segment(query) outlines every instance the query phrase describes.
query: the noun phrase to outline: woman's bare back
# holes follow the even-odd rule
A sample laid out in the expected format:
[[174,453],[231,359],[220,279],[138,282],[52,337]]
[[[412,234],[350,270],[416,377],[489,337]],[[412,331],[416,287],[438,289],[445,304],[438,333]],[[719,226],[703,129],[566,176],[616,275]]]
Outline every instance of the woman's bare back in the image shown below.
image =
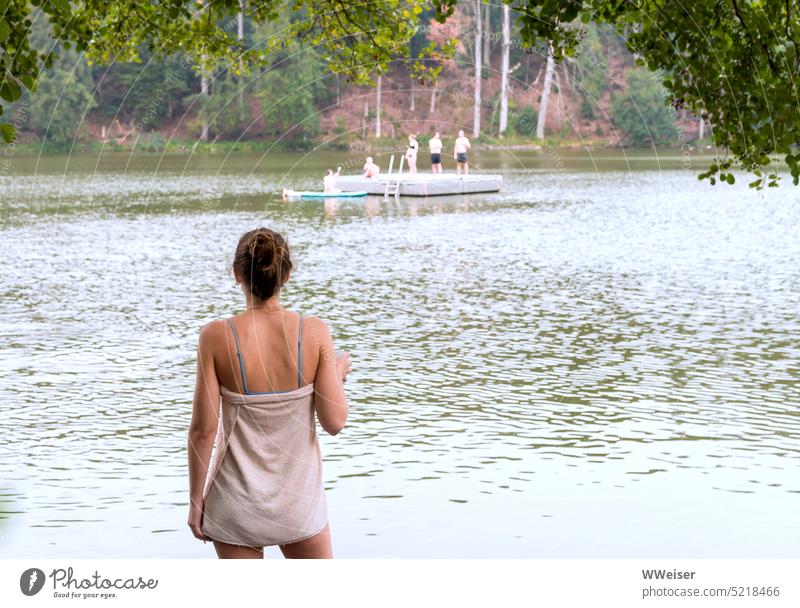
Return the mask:
[[[228,321],[220,321],[218,344],[214,351],[215,364],[220,384],[230,391],[241,393],[245,392],[237,353],[236,337],[239,342],[248,390],[252,392],[273,392],[294,390],[299,387],[298,382],[299,358],[302,357],[302,386],[314,382],[320,358],[319,319],[312,317],[303,317],[301,326],[300,315],[282,308],[277,310],[248,310],[229,319],[237,333],[235,338]],[[302,330],[302,342],[299,350],[298,345]]]

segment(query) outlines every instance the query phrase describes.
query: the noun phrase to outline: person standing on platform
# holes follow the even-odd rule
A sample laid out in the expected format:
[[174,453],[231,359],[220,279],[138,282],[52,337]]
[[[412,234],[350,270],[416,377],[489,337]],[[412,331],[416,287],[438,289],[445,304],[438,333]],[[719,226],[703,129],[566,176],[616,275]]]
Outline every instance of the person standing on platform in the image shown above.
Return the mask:
[[459,130],[458,137],[455,142],[454,153],[454,157],[457,162],[457,174],[461,174],[463,168],[464,175],[468,175],[468,165],[467,152],[471,145],[469,140],[465,135],[463,130]]
[[439,132],[436,132],[433,138],[429,140],[429,145],[431,157],[432,174],[441,174],[442,172],[441,154],[442,148],[442,143]]
[[408,166],[408,172],[411,174],[417,174],[417,168],[416,164],[419,145],[416,139],[416,135],[413,134],[408,137],[409,141],[406,153],[406,159]]

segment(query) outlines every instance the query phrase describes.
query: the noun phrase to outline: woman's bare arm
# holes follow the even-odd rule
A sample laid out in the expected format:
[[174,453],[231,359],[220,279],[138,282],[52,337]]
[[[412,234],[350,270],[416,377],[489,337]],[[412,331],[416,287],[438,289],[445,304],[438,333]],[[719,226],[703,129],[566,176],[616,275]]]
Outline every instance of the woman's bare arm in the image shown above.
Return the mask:
[[315,378],[315,407],[318,419],[324,430],[332,435],[338,434],[345,425],[349,411],[349,407],[343,386],[343,381],[349,369],[349,356],[345,352],[337,363],[333,341],[326,323],[319,319],[313,318],[314,325],[312,329],[319,347],[319,361]]
[[200,333],[197,352],[197,372],[193,403],[193,412],[188,437],[188,458],[190,497],[190,510],[189,525],[196,537],[208,540],[202,533],[202,514],[204,486],[212,452],[218,423],[220,392],[214,361],[212,348],[217,330],[213,322],[203,327]]

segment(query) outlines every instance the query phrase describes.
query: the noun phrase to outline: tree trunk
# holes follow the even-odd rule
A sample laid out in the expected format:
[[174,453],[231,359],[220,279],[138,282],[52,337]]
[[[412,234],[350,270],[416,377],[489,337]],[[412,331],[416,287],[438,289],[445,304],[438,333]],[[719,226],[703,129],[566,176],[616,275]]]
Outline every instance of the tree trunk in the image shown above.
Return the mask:
[[487,1],[484,7],[484,33],[485,39],[483,43],[483,62],[487,68],[490,68],[490,56],[491,48],[490,44],[491,36],[491,3]]
[[699,120],[699,126],[698,139],[702,140],[704,137],[705,126],[705,122],[702,117]]
[[[209,137],[209,126],[207,118],[207,100],[203,99],[200,99],[200,107],[201,131],[199,139],[203,142],[207,142]],[[201,94],[204,98],[209,95],[209,79],[204,67],[201,71]],[[204,0],[198,0],[197,4],[201,7],[198,12],[201,11],[204,4]]]
[[410,90],[411,99],[410,100],[410,111],[413,112],[415,111],[415,91],[412,83],[412,86]]
[[507,129],[508,115],[509,62],[510,56],[510,6],[504,3],[503,8],[503,29],[501,83],[501,92],[499,127],[499,135],[503,135]]
[[431,93],[430,106],[429,112],[430,114],[434,114],[436,109],[436,94],[437,92],[435,88],[433,88]]
[[480,134],[481,108],[481,76],[482,68],[481,64],[482,50],[481,46],[482,36],[481,0],[475,0],[475,73],[474,96],[474,108],[473,137],[478,137]]
[[548,50],[543,88],[541,98],[537,123],[536,136],[538,140],[544,140],[544,135],[549,98],[553,79],[554,62],[552,46],[548,43]]
[[[245,119],[244,91],[242,86],[244,66],[243,58],[240,57],[239,62],[239,67],[240,73],[239,82],[240,88],[238,98],[239,119],[241,123],[244,123]],[[246,0],[240,0],[240,10],[237,16],[238,17],[237,30],[237,38],[243,50],[244,47],[244,16],[246,8]]]
[[383,76],[379,75],[377,80],[376,103],[376,120],[375,137],[380,139],[381,135],[381,104],[382,82],[382,77]]
[[[243,43],[244,39],[244,16],[246,9],[246,0],[240,0],[239,5],[240,5],[240,9],[237,16],[237,38],[240,43]],[[240,58],[240,66],[242,65]]]
[[[205,100],[201,100],[201,107],[200,111],[201,117],[201,128],[200,141],[207,142],[209,138],[209,126],[207,116],[207,109]],[[205,96],[209,96],[209,78],[204,70],[201,75],[201,95]]]

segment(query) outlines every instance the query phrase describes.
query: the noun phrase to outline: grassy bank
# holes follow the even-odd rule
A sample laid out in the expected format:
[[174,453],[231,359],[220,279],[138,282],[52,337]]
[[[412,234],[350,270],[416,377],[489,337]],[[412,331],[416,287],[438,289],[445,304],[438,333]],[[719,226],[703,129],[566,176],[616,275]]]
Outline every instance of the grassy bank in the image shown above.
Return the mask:
[[[116,152],[164,153],[169,152],[190,153],[194,152],[209,153],[258,152],[278,151],[282,152],[341,151],[370,154],[405,150],[407,138],[376,138],[293,143],[260,140],[238,141],[221,140],[209,142],[187,139],[165,139],[157,135],[142,136],[135,142],[120,144],[114,142],[80,141],[69,147],[42,145],[42,141],[25,141],[14,144],[14,153],[29,155],[48,154]],[[551,151],[555,149],[568,150],[593,150],[617,148],[652,150],[651,146],[627,147],[603,139],[583,140],[571,138],[548,138],[542,141],[516,135],[501,137],[485,135],[471,139],[473,150],[533,150]],[[713,150],[713,142],[709,139],[686,142],[690,150]],[[671,144],[656,146],[656,149],[673,149],[680,146],[679,141]],[[452,145],[452,137],[444,136],[445,154]],[[427,146],[427,137],[420,136],[421,152],[425,153]]]

